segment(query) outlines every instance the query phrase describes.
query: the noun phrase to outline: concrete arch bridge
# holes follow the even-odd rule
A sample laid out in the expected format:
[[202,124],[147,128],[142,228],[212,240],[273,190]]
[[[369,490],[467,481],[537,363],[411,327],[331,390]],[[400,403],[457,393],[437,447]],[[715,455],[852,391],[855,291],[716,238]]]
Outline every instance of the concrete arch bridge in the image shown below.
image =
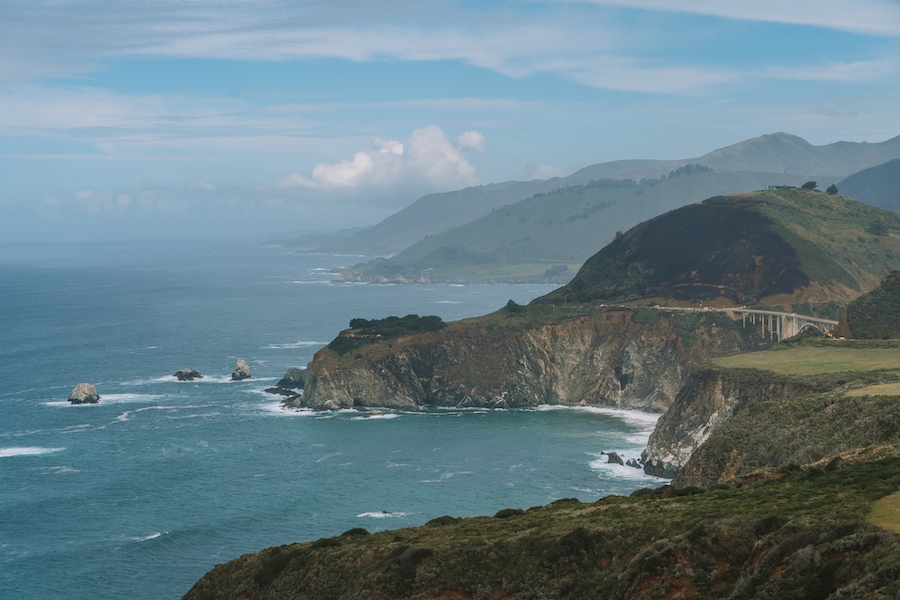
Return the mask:
[[757,309],[731,308],[719,309],[730,315],[732,319],[741,318],[742,324],[746,325],[748,321],[752,324],[762,324],[762,336],[778,341],[795,336],[803,330],[809,327],[815,327],[827,335],[838,325],[838,321],[790,313]]

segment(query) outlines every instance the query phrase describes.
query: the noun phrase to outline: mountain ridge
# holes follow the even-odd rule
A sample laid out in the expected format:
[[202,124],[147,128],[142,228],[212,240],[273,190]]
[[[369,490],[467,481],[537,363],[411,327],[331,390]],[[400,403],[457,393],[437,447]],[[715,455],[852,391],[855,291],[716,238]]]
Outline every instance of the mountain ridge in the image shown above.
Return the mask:
[[592,180],[607,178],[618,179],[631,178],[636,180],[657,178],[687,164],[702,164],[713,169],[785,173],[810,177],[832,177],[836,180],[866,168],[881,164],[892,158],[900,158],[900,136],[876,143],[837,142],[817,147],[796,136],[779,132],[745,140],[707,153],[699,157],[671,160],[635,159],[614,161],[587,166],[566,177],[526,182],[513,181],[424,196],[370,228],[320,246],[316,251],[374,256],[389,256],[399,252],[428,235],[434,235],[481,217],[495,208],[530,197],[534,194],[569,185],[583,185]]

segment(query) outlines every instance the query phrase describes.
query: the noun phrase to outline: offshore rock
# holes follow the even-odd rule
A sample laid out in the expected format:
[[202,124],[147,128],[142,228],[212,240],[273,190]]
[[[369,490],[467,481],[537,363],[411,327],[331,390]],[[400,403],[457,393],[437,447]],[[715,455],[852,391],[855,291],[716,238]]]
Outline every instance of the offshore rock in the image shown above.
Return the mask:
[[74,404],[96,403],[99,402],[100,397],[94,386],[88,383],[79,383],[76,386],[68,397],[68,401]]
[[303,370],[292,367],[287,369],[284,375],[275,386],[264,390],[266,393],[280,394],[286,396],[296,396],[298,390],[304,389],[305,379],[305,375]]
[[750,369],[722,369],[714,367],[703,367],[692,373],[685,384],[678,392],[674,402],[667,412],[661,416],[649,439],[647,448],[642,455],[645,473],[660,477],[675,478],[686,465],[694,452],[708,439],[711,434],[729,419],[750,405],[778,398],[792,398],[826,390],[830,386],[825,380],[814,378],[796,378]]
[[615,452],[608,452],[607,455],[607,464],[616,464],[623,465],[625,464],[622,458]]
[[191,381],[195,379],[199,379],[203,377],[200,373],[193,369],[180,369],[173,374],[180,381]]
[[618,308],[579,309],[582,313],[568,318],[545,319],[551,322],[533,322],[524,314],[500,313],[484,318],[455,322],[438,331],[376,341],[342,355],[327,347],[317,352],[306,373],[306,384],[300,405],[315,409],[377,407],[415,410],[426,405],[449,407],[518,408],[542,405],[596,405],[661,412],[668,408],[693,367],[713,357],[764,347],[766,343],[745,332],[723,313],[688,313]]
[[248,365],[244,359],[239,359],[233,372],[230,378],[234,381],[238,381],[246,379],[251,377],[250,369]]

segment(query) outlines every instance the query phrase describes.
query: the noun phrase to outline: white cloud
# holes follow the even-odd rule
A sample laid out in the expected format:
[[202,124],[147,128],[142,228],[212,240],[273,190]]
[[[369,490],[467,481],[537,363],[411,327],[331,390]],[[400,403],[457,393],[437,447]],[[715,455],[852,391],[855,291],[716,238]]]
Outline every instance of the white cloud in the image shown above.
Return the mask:
[[474,131],[469,131],[460,135],[457,140],[460,148],[473,150],[484,153],[485,149],[485,138],[480,132]]
[[861,83],[883,81],[889,78],[896,78],[900,72],[900,62],[893,60],[872,60],[840,63],[834,62],[823,65],[809,65],[801,67],[772,67],[763,73],[774,78],[796,81],[823,81],[843,83]]
[[405,142],[378,138],[374,140],[372,150],[356,152],[352,159],[330,164],[322,163],[316,165],[309,176],[294,173],[279,181],[280,188],[301,187],[323,190],[358,190],[367,189],[379,192],[404,191],[414,190],[418,192],[451,190],[478,184],[477,169],[462,155],[461,148],[484,149],[484,136],[472,130],[460,136],[457,147],[451,144],[443,130],[437,124],[414,130]]
[[682,0],[676,3],[669,0],[581,0],[585,3],[672,12],[682,12],[734,19],[804,25],[876,35],[891,36],[900,36],[900,4],[886,0],[776,0]]

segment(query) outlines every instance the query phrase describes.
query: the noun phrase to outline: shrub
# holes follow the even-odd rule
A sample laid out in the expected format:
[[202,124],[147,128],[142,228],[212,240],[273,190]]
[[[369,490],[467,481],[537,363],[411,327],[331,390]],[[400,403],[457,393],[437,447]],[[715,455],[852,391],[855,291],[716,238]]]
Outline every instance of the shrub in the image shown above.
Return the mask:
[[493,516],[499,519],[503,519],[511,517],[518,515],[524,514],[525,511],[521,509],[511,508],[507,508],[499,511]]
[[514,314],[522,313],[524,310],[524,306],[518,304],[511,299],[507,303],[506,307],[507,312]]
[[632,317],[632,321],[637,324],[643,324],[652,325],[657,323],[660,319],[661,311],[650,308],[639,308],[634,313]]

